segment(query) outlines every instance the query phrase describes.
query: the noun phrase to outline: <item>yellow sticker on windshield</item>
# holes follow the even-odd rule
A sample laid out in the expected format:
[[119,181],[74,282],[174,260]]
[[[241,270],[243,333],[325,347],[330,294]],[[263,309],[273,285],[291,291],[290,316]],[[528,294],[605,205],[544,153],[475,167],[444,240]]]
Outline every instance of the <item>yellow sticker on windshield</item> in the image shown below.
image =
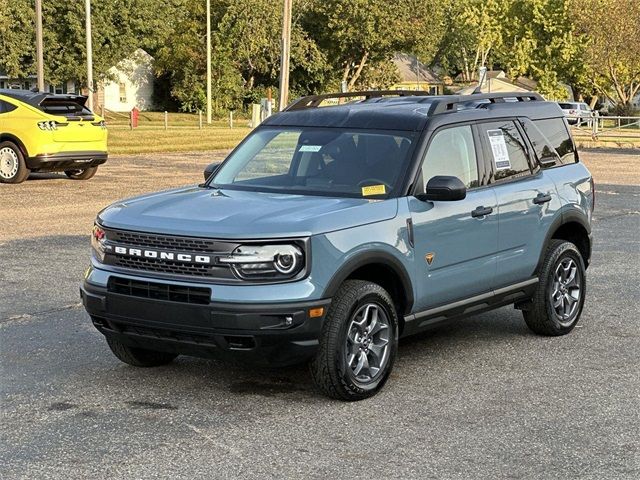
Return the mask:
[[385,185],[381,184],[382,185],[374,185],[370,186],[362,187],[362,195],[365,196],[377,195],[381,195],[386,193],[386,189]]

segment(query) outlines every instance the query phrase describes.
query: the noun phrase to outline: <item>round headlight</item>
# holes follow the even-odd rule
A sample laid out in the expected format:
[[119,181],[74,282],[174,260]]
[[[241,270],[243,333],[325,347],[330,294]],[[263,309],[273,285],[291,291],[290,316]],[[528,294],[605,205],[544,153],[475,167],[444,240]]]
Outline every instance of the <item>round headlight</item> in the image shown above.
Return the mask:
[[294,253],[278,253],[275,258],[274,264],[279,273],[288,274],[292,272],[296,269],[297,265],[297,258]]

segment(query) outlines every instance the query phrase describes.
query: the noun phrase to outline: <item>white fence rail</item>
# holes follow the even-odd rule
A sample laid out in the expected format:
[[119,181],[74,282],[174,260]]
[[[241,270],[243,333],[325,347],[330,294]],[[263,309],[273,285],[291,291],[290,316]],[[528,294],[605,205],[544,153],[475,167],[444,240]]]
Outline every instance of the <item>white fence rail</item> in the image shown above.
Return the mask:
[[640,139],[640,117],[634,116],[601,116],[596,113],[589,116],[567,116],[566,118],[576,133],[590,136],[595,140],[608,137],[638,139]]

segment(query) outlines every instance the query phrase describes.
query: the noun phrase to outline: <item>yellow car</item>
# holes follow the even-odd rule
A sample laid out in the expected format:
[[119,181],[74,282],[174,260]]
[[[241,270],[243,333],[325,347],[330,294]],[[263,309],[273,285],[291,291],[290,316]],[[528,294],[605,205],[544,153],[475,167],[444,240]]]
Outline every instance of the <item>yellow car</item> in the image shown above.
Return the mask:
[[85,107],[86,97],[72,94],[53,94],[21,90],[0,89],[0,183],[19,183],[25,180],[31,172],[43,172],[64,171],[69,178],[84,180],[91,178],[96,172],[97,167],[107,161],[107,132],[104,120]]

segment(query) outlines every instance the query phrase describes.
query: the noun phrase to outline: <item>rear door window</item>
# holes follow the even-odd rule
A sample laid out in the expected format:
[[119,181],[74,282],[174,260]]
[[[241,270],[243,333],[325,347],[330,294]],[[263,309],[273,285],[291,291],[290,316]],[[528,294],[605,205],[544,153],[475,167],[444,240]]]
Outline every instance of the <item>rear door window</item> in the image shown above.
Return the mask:
[[561,160],[555,149],[544,135],[534,123],[529,118],[521,119],[521,124],[532,146],[539,164],[543,168],[548,168],[561,165]]
[[490,183],[525,177],[532,174],[531,163],[528,154],[526,144],[515,123],[511,120],[497,122],[479,123],[480,135],[484,145],[485,158],[492,173]]
[[577,159],[575,153],[575,148],[564,121],[562,118],[551,118],[553,119],[535,120],[534,123],[548,141],[555,149],[559,157],[562,164],[576,163]]

